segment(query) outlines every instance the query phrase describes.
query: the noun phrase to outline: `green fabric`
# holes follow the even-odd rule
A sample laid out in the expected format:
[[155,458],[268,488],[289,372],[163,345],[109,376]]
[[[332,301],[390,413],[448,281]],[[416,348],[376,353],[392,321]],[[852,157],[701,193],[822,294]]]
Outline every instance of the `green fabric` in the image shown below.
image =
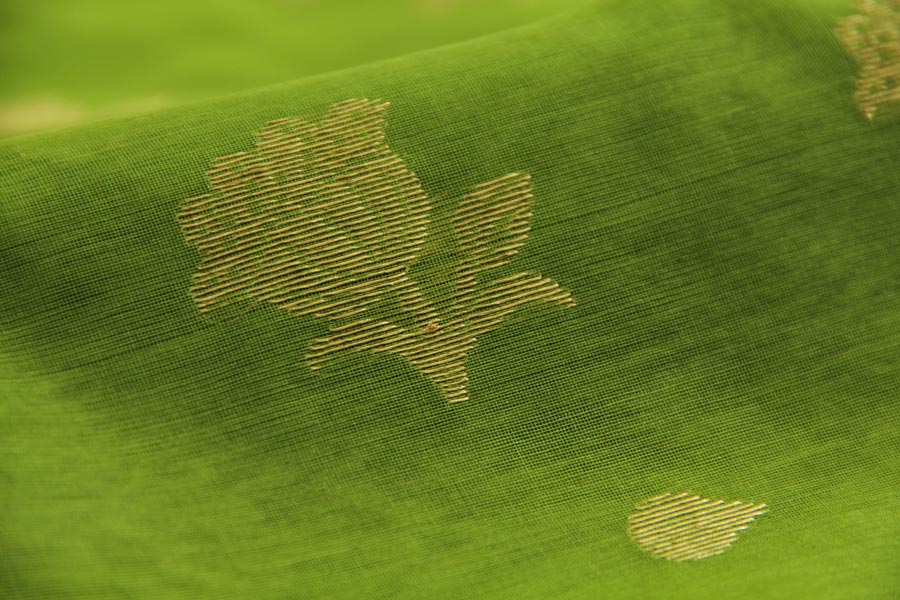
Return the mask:
[[[465,43],[223,99],[45,135],[5,141],[0,149],[0,481],[0,596],[16,598],[691,598],[888,599],[900,596],[900,106],[884,105],[870,122],[862,117],[852,96],[858,66],[833,33],[854,6],[838,0],[651,0],[601,3],[562,17]],[[432,204],[434,229],[412,271],[441,298],[455,262],[443,249],[452,212],[471,186],[514,172],[531,174],[534,193],[529,240],[509,269],[542,272],[572,291],[576,307],[530,306],[478,341],[469,358],[470,400],[450,405],[428,380],[400,357],[362,352],[339,354],[320,371],[311,372],[303,356],[329,324],[250,300],[217,317],[202,317],[189,292],[200,254],[185,240],[176,218],[186,199],[209,193],[207,170],[215,158],[253,149],[254,135],[269,121],[290,116],[317,124],[334,104],[350,98],[387,99],[386,141],[418,177]],[[644,499],[668,492],[767,503],[768,509],[723,555],[684,564],[652,558],[627,537],[627,517]]]
[[0,4],[0,137],[107,118],[142,113],[163,107],[371,62],[499,31],[557,14],[586,0],[302,0],[7,0]]

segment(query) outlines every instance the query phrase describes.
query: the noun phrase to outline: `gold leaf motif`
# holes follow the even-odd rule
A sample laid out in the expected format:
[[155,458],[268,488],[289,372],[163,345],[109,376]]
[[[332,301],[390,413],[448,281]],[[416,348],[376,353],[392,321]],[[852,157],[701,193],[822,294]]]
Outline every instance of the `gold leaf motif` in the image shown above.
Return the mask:
[[837,30],[838,37],[845,46],[856,58],[861,66],[855,95],[858,104],[866,119],[871,120],[880,104],[900,100],[900,0],[858,0],[857,5],[860,14],[849,16],[841,20]]
[[685,493],[677,494],[667,493],[647,500],[637,508],[629,518],[629,535],[645,551],[656,557],[674,561],[699,560],[723,553],[736,541],[738,532],[749,527],[757,517],[767,512],[766,505],[740,501],[728,502],[721,500],[714,501]]
[[[436,384],[450,403],[468,399],[466,358],[478,337],[493,329],[520,306],[534,301],[574,306],[573,296],[553,281],[538,274],[525,272],[484,282],[484,272],[506,265],[523,246],[530,228],[530,177],[514,173],[477,186],[463,198],[451,222],[464,257],[458,267],[452,305],[440,312],[410,276],[407,268],[420,254],[428,234],[430,203],[418,179],[386,144],[383,128],[386,103],[351,99],[333,106],[320,125],[293,119],[273,120],[259,133],[255,152],[234,154],[215,161],[209,173],[211,193],[187,200],[178,216],[185,235],[200,250],[201,260],[191,292],[202,314],[217,306],[251,299],[265,301],[296,314],[338,321],[324,338],[314,340],[306,356],[312,370],[319,369],[330,355],[341,350],[363,350],[400,355]],[[372,309],[392,300],[416,325],[407,326],[371,316]]]

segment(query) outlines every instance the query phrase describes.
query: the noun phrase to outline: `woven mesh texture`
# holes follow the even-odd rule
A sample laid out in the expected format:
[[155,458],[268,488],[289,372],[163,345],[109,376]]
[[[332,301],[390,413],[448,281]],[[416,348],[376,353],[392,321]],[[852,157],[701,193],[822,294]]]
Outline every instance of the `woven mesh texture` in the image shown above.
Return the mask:
[[[882,103],[870,121],[861,114],[854,95],[860,66],[834,33],[855,6],[838,0],[650,0],[596,3],[572,14],[478,40],[211,102],[0,143],[0,597],[25,599],[322,598],[890,599],[900,596],[900,401],[900,111],[895,103]],[[509,315],[467,353],[467,401],[456,403],[406,357],[388,352],[336,352],[315,372],[306,361],[311,341],[328,337],[333,322],[246,295],[203,315],[192,291],[205,257],[178,220],[189,200],[212,194],[208,173],[218,157],[255,152],[256,134],[280,118],[320,124],[333,107],[355,97],[389,100],[383,138],[428,196],[428,234],[403,270],[440,312],[452,305],[464,251],[453,223],[468,194],[510,173],[530,174],[527,241],[490,278],[540,272],[562,284],[578,302],[572,307],[540,302]],[[629,537],[629,515],[665,494],[767,507],[724,552],[698,560],[660,560]],[[420,333],[435,333],[429,318]]]

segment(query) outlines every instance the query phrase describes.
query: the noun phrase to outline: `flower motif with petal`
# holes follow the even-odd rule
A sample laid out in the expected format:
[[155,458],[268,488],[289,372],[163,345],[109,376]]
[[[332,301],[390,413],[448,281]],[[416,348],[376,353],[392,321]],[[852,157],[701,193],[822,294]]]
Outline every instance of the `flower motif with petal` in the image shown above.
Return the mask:
[[[478,337],[497,327],[504,318],[526,303],[543,302],[574,306],[571,294],[549,278],[525,272],[485,282],[487,271],[506,265],[524,244],[530,228],[530,177],[513,173],[477,186],[462,199],[451,222],[463,257],[456,271],[455,292],[448,307],[439,311],[409,274],[409,266],[420,254],[429,233],[430,203],[418,179],[386,144],[383,128],[386,103],[352,99],[333,106],[320,125],[289,118],[271,122],[260,131],[254,152],[242,152],[216,160],[209,174],[211,193],[185,201],[179,217],[186,238],[200,250],[201,262],[191,292],[202,314],[219,306],[250,299],[268,302],[288,311],[335,321],[327,336],[313,342],[306,357],[312,369],[319,369],[331,354],[347,349],[400,355],[436,384],[450,403],[468,398],[466,360]],[[391,302],[404,314],[392,321],[374,316],[375,309]]]
[[837,29],[837,35],[845,46],[856,58],[861,66],[857,81],[856,100],[866,119],[871,120],[879,106],[885,103],[900,100],[900,0],[858,0],[858,9],[862,14],[853,15],[842,19]]

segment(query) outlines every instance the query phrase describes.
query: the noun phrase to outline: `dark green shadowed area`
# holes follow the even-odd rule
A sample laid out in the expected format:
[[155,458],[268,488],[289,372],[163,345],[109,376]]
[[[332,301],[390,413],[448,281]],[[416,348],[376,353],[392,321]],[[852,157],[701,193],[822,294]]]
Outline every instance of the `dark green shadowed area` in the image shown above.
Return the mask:
[[[841,2],[680,2],[605,2],[571,15],[468,43],[143,117],[3,142],[0,151],[0,472],[2,491],[0,590],[10,598],[786,598],[891,598],[900,593],[900,402],[900,111],[885,105],[869,123],[853,103],[856,66],[831,31],[853,7]],[[255,133],[270,120],[291,116],[318,123],[334,102],[361,97],[387,99],[387,142],[417,175],[430,199],[434,234],[411,269],[427,293],[444,299],[458,252],[447,220],[470,187],[515,171],[533,176],[532,227],[523,250],[498,276],[528,270],[551,277],[573,293],[577,306],[527,306],[480,339],[469,357],[470,401],[449,406],[431,382],[399,357],[359,352],[338,353],[317,373],[304,360],[311,341],[327,332],[327,323],[254,302],[202,317],[188,291],[200,257],[185,241],[175,216],[186,199],[208,193],[206,173],[214,158],[252,149]],[[627,535],[627,516],[645,499],[667,492],[764,503],[770,508],[722,556],[676,564],[643,554]]]

